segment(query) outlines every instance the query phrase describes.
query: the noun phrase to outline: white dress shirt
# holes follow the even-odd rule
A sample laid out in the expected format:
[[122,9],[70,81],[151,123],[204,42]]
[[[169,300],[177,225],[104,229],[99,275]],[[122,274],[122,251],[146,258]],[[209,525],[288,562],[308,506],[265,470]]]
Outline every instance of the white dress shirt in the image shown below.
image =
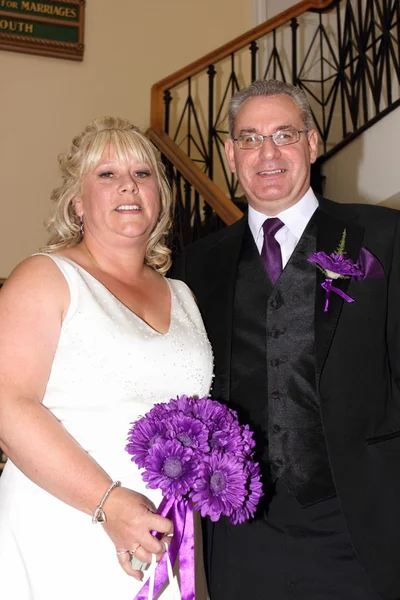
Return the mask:
[[[276,233],[275,238],[281,247],[282,263],[282,267],[285,267],[308,223],[318,206],[318,201],[310,187],[304,196],[295,204],[289,208],[274,216],[279,218],[285,225]],[[257,211],[249,205],[248,210],[248,223],[259,252],[261,253],[264,239],[263,224],[266,219],[273,217]]]

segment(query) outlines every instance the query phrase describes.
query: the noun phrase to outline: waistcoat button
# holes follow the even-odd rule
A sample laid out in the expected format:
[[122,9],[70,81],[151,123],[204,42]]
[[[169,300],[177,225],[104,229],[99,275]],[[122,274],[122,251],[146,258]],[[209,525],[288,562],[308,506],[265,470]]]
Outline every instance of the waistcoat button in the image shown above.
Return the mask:
[[278,292],[276,295],[271,298],[270,299],[268,303],[269,307],[270,307],[273,309],[278,309],[283,305],[283,301],[281,296]]

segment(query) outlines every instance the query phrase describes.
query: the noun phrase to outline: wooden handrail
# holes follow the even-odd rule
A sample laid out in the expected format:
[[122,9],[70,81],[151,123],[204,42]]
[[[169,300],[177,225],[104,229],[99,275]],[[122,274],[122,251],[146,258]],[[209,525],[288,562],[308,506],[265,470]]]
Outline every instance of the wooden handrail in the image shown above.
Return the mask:
[[179,146],[172,141],[167,134],[149,129],[146,134],[160,150],[174,165],[188,182],[195,188],[206,203],[210,205],[223,221],[228,225],[232,224],[240,218],[243,214],[241,210],[236,206],[206,174],[202,172],[198,166],[189,158]]
[[151,108],[150,127],[157,132],[163,131],[163,92],[205,69],[210,65],[226,57],[250,43],[307,11],[313,9],[324,10],[337,3],[335,0],[303,0],[269,20],[255,27],[190,64],[154,84],[151,91]]

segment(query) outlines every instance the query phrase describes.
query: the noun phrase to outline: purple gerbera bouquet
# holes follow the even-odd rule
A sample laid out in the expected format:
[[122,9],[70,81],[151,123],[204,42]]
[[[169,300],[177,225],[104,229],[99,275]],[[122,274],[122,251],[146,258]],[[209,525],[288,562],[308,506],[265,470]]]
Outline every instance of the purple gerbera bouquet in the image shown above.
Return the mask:
[[132,455],[132,461],[145,470],[142,476],[148,488],[161,490],[165,499],[190,500],[193,508],[198,509],[203,517],[209,516],[212,521],[217,521],[221,515],[228,516],[233,524],[241,523],[253,516],[262,491],[259,467],[254,462],[254,437],[248,426],[240,425],[235,411],[209,398],[196,399],[192,397],[182,396],[165,403],[157,404],[143,417],[134,423],[128,434],[127,452]]
[[[187,559],[189,548],[193,548],[192,510],[198,510],[203,517],[207,516],[215,522],[224,514],[234,524],[239,524],[253,516],[262,493],[262,487],[259,466],[254,461],[254,450],[255,444],[252,433],[247,425],[240,425],[236,412],[225,405],[206,397],[199,399],[183,395],[166,403],[157,404],[143,417],[133,423],[128,435],[127,452],[132,455],[132,459],[143,471],[142,476],[148,488],[161,490],[164,498],[157,512],[174,520],[174,534],[170,548],[171,561],[181,554]],[[181,560],[181,586],[187,586],[185,598],[194,597],[194,577],[192,568],[183,573]],[[158,590],[162,585],[164,576],[160,575]],[[189,587],[193,586],[192,596]]]

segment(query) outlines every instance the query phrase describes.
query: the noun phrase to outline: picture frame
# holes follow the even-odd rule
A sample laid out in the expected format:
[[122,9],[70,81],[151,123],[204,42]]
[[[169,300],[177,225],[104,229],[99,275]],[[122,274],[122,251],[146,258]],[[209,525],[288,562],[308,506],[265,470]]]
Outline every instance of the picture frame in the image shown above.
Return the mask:
[[74,60],[83,60],[84,48],[84,29],[86,0],[49,0],[41,2],[33,2],[29,0],[0,0],[0,49],[31,54]]

